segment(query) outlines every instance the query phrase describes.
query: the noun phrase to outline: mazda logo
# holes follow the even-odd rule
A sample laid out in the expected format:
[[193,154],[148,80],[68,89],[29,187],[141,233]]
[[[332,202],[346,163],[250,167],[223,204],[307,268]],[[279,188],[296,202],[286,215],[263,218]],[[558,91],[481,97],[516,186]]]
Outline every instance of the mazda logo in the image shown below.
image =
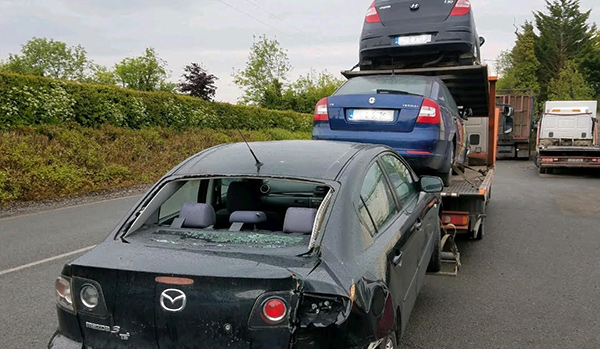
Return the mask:
[[414,11],[414,10],[418,10],[420,8],[420,4],[418,3],[414,3],[410,5],[410,9]]
[[184,309],[186,305],[187,298],[184,292],[180,290],[176,289],[166,289],[161,293],[160,298],[160,304],[163,309],[170,312],[178,312]]
[[369,99],[369,103],[372,104],[374,104],[376,101],[375,97],[370,97]]

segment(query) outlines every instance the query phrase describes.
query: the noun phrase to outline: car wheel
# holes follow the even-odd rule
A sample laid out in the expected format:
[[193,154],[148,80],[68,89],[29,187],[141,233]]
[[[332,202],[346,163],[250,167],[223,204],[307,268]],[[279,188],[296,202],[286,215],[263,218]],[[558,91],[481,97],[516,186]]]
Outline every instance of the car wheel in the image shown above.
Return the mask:
[[395,331],[394,333],[390,333],[384,340],[381,344],[380,347],[382,349],[397,349],[398,347],[396,336],[396,335]]
[[453,162],[454,164],[454,143],[452,143],[452,146],[450,150],[450,155],[447,161],[448,161],[448,165],[449,171],[446,173],[442,173],[439,175],[442,180],[444,184],[444,186],[449,186],[451,181],[451,176],[453,172],[452,167]]
[[442,232],[441,227],[439,229],[440,233],[436,234],[436,236],[434,239],[434,244],[433,253],[430,260],[427,268],[427,272],[436,273],[434,272],[439,272],[441,269],[441,230]]

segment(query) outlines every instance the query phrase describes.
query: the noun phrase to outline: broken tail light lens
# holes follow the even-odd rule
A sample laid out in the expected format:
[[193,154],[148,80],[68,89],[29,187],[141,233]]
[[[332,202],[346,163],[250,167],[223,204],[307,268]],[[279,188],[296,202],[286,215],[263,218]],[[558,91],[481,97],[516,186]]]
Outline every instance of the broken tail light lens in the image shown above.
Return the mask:
[[71,291],[72,291],[71,282],[71,278],[61,276],[57,278],[55,283],[56,299],[57,305],[61,308],[69,312],[74,313],[75,311],[73,303],[73,299]]
[[342,297],[322,295],[312,294],[305,294],[302,299],[298,312],[298,316],[300,320],[301,327],[305,328],[311,325],[318,327],[326,327],[332,324],[340,324],[349,316],[352,304],[353,303],[349,299]]
[[287,307],[285,303],[282,299],[278,298],[270,298],[263,303],[262,310],[263,319],[270,324],[276,324],[282,321],[286,317],[287,313]]

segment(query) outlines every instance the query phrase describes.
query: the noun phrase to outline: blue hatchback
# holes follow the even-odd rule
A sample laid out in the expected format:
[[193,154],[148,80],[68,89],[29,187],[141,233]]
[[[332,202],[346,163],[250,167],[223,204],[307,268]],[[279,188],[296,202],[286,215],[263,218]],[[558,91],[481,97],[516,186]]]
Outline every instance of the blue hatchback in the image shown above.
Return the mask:
[[341,86],[332,96],[322,99],[317,103],[314,116],[313,139],[347,141],[384,144],[393,148],[408,161],[415,171],[420,174],[434,174],[439,176],[449,185],[452,162],[467,163],[467,147],[463,121],[456,104],[447,87],[439,78],[426,76],[397,75],[354,76]]

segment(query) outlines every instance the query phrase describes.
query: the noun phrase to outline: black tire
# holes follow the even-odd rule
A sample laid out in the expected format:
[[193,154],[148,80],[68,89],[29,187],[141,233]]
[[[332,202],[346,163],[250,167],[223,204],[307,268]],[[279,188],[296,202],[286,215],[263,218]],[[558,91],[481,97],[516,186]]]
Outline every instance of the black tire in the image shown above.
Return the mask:
[[442,231],[441,226],[439,230],[440,232],[440,233],[437,233],[435,238],[434,239],[434,244],[433,253],[430,260],[427,268],[427,272],[434,273],[438,272],[440,271],[442,266],[441,259],[441,231]]
[[450,185],[452,173],[454,172],[452,169],[452,165],[454,162],[454,142],[451,148],[451,150],[450,155],[447,161],[448,161],[449,165],[448,164],[449,169],[448,173],[440,173],[439,176],[442,180],[445,187]]
[[478,241],[483,239],[485,235],[485,218],[480,224],[477,233],[477,235],[473,234],[472,238]]
[[379,347],[382,349],[397,349],[398,347],[397,336],[395,332],[393,332],[388,335],[384,340]]

